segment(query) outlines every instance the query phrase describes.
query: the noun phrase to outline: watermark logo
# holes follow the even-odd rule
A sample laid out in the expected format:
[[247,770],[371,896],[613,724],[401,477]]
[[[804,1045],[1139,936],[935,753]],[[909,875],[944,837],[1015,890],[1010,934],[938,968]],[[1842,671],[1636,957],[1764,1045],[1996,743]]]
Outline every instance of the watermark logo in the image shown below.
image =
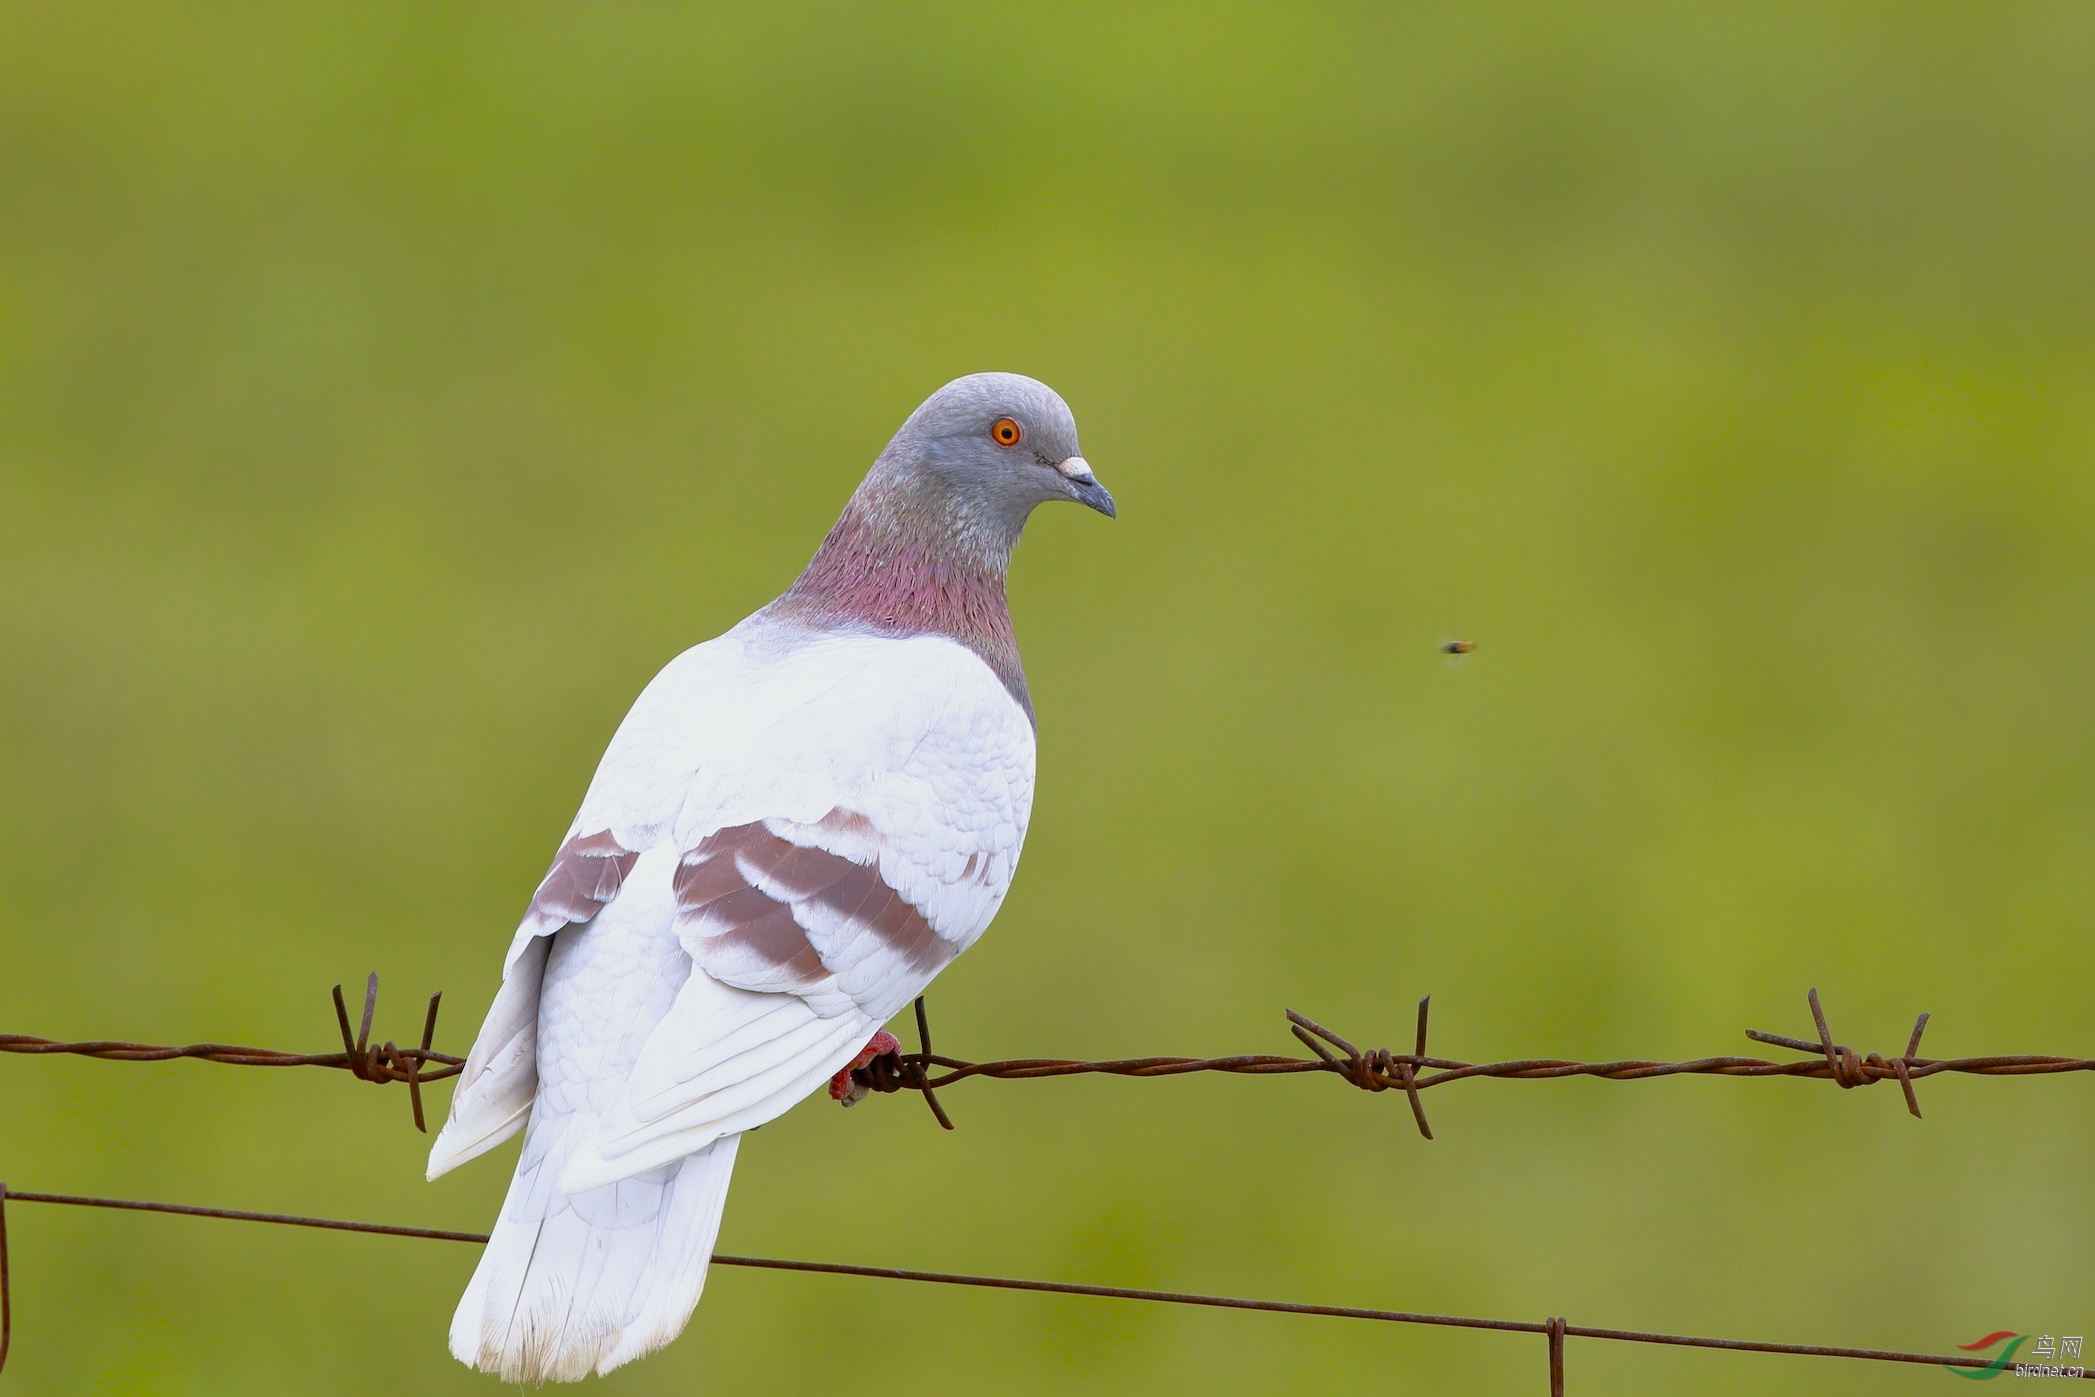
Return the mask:
[[1970,1380],[1985,1381],[1999,1377],[2012,1360],[2015,1353],[2029,1336],[2016,1334],[2011,1331],[1997,1331],[1971,1343],[1956,1346],[1962,1351],[1976,1353],[1989,1349],[2004,1340],[2009,1341],[1988,1366],[1978,1369],[1952,1368],[1946,1369],[1953,1375]]
[[1994,1332],[1972,1343],[1957,1346],[1961,1351],[1977,1354],[2006,1343],[1985,1367],[1973,1369],[1949,1368],[1949,1372],[1958,1377],[1978,1381],[1991,1380],[2012,1369],[2015,1377],[2083,1377],[2084,1371],[2080,1366],[2055,1366],[2052,1360],[2077,1359],[2082,1355],[2083,1336],[2038,1335],[2031,1346],[2027,1362],[2015,1362],[2015,1355],[2030,1335],[2005,1330]]

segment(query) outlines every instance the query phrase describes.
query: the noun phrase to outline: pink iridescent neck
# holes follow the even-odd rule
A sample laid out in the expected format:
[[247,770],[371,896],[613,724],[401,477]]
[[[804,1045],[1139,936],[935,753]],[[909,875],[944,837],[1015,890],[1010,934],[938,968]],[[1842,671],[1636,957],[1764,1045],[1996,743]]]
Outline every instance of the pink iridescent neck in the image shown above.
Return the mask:
[[[990,668],[1030,717],[1032,710],[1006,599],[1005,572],[1010,546],[974,547],[966,521],[931,512],[896,509],[892,497],[876,489],[855,495],[804,572],[769,611],[776,618],[816,628],[863,628],[893,636],[940,635],[971,648]],[[914,528],[899,521],[915,517]]]

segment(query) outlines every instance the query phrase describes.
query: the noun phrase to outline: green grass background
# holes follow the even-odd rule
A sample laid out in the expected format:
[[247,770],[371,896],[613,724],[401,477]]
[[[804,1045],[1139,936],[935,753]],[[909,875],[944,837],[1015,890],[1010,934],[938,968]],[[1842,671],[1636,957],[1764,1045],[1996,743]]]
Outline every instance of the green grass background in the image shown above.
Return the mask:
[[[1024,867],[997,926],[931,993],[940,1047],[969,1057],[1289,1051],[1288,1006],[1369,1042],[1403,1044],[1423,992],[1452,1056],[1686,1057],[1748,1050],[1743,1027],[1808,1032],[1804,990],[1819,985],[1843,1040],[1890,1053],[1925,1008],[1936,1053],[2095,1052],[2095,13],[2079,3],[1055,5],[6,4],[0,16],[0,1030],[326,1049],[329,985],[382,971],[381,1036],[411,1037],[419,995],[447,992],[440,1046],[462,1051],[495,987],[501,950],[624,707],[657,667],[779,592],[901,417],[946,378],[989,367],[1039,375],[1067,395],[1122,519],[1046,510],[1016,560],[1013,602],[1040,714],[1040,792]],[[2095,1116],[2086,1079],[1927,1082],[1918,1123],[1894,1094],[1796,1082],[1474,1083],[1430,1096],[1438,1141],[1416,1139],[1401,1101],[1314,1079],[965,1085],[948,1136],[910,1099],[801,1107],[748,1142],[721,1240],[730,1251],[1937,1352],[1995,1329],[2095,1335]],[[1528,1393],[1544,1388],[1540,1339],[721,1270],[682,1341],[604,1384],[617,1393]],[[443,1352],[470,1247],[14,1206],[15,1394],[493,1392]],[[480,1229],[491,1218],[514,1148],[431,1187],[403,1097],[329,1074],[0,1057],[0,1177],[16,1186]],[[1574,1393],[1925,1393],[1955,1385],[1938,1371],[1571,1343]]]

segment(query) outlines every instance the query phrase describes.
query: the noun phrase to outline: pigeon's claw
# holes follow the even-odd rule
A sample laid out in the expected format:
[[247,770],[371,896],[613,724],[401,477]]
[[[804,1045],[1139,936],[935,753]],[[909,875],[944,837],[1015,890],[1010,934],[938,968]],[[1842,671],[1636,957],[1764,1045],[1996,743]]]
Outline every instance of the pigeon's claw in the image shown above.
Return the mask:
[[829,1096],[847,1107],[854,1105],[868,1094],[868,1087],[854,1080],[852,1073],[885,1054],[898,1053],[901,1045],[893,1035],[883,1029],[877,1031],[848,1065],[835,1074],[829,1086]]

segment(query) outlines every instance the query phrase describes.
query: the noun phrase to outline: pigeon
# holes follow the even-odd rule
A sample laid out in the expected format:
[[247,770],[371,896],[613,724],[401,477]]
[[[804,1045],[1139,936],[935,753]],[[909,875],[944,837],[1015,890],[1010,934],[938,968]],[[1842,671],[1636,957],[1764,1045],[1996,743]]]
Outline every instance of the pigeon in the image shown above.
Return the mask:
[[1035,505],[1068,499],[1114,518],[1117,508],[1080,453],[1070,408],[1040,381],[988,372],[949,382],[915,410],[875,461],[808,566],[783,595],[721,636],[679,654],[647,685],[616,732],[506,954],[501,985],[463,1068],[427,1170],[432,1180],[522,1131],[525,1139],[500,1216],[451,1322],[450,1349],[460,1361],[513,1382],[573,1381],[663,1348],[683,1330],[703,1288],[740,1139],[824,1085],[847,1105],[860,1093],[849,1073],[896,1043],[881,1027],[987,928],[1010,887],[1028,823],[1036,769],[1033,713],[1006,600],[1007,564]]

